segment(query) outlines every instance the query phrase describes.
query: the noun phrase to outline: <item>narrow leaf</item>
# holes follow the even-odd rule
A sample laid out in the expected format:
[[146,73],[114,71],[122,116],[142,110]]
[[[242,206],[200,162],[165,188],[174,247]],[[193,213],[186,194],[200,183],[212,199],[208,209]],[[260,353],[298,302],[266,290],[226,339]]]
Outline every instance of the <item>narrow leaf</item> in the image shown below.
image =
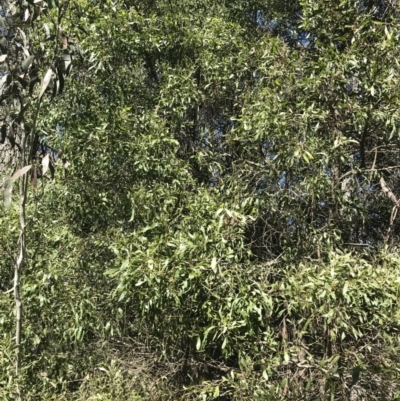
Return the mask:
[[219,392],[219,386],[216,386],[214,390],[213,398],[215,399],[218,398],[220,393]]
[[32,165],[28,165],[18,170],[13,174],[11,178],[14,180],[18,179],[20,177],[25,174],[31,169]]
[[21,28],[17,28],[20,33],[20,35],[23,41],[23,47],[26,48],[27,46],[27,38],[25,33]]
[[222,349],[226,349],[225,348],[227,344],[227,338],[225,337],[221,347]]
[[11,205],[12,196],[13,180],[12,178],[8,178],[5,182],[3,187],[3,191],[4,203],[6,209],[9,209]]
[[215,274],[217,271],[217,262],[216,257],[213,257],[211,263],[211,268]]
[[346,296],[348,289],[348,282],[345,282],[343,289],[343,295]]
[[52,70],[50,67],[46,73],[43,79],[41,89],[38,97],[40,100],[43,94],[47,88],[49,84],[52,74]]
[[46,24],[43,25],[43,26],[46,33],[47,38],[49,38],[51,36],[50,31],[50,29],[48,25]]
[[47,155],[42,159],[43,172],[43,176],[45,175],[49,167],[49,154],[45,154]]
[[23,61],[23,64],[22,62],[21,66],[22,69],[25,73],[29,68],[34,59],[34,56],[32,55],[28,57]]
[[28,8],[25,10],[24,17],[23,21],[25,22],[29,19],[30,13]]

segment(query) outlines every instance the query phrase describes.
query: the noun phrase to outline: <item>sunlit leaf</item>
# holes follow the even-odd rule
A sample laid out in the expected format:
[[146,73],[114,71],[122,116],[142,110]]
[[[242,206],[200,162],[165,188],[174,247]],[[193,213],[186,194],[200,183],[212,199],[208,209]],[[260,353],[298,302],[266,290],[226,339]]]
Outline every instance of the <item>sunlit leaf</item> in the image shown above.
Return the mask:
[[36,56],[32,55],[28,57],[22,62],[21,67],[24,72],[28,71],[29,68],[33,61],[35,57]]
[[214,390],[213,397],[214,398],[218,398],[220,393],[219,390],[219,386],[216,386]]
[[38,99],[42,99],[41,98],[43,94],[47,88],[51,79],[52,73],[52,68],[48,69],[43,79],[40,91],[38,98]]
[[211,263],[211,268],[215,274],[217,271],[217,261],[216,257],[213,257]]
[[24,13],[24,17],[23,21],[25,22],[29,19],[30,15],[29,9],[27,8],[26,8]]
[[15,180],[27,173],[30,169],[31,169],[32,165],[28,165],[18,170],[12,175],[12,179]]
[[343,295],[345,296],[347,294],[348,288],[348,282],[346,281],[343,287]]
[[49,154],[47,154],[43,157],[42,162],[43,172],[43,176],[45,175],[49,167]]

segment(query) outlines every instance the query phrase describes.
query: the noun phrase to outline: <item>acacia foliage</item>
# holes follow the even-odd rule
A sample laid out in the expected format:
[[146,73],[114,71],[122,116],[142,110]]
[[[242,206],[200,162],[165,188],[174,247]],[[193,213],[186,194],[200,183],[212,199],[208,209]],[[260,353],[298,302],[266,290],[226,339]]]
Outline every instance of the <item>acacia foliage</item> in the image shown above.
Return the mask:
[[[176,1],[77,2],[70,4],[62,27],[69,42],[77,44],[67,91],[54,99],[44,96],[37,130],[51,149],[62,148],[70,168],[56,174],[55,180],[45,179],[40,193],[30,192],[28,208],[32,223],[28,235],[28,261],[23,284],[25,316],[24,382],[26,399],[185,399],[255,400],[306,399],[393,399],[397,395],[399,307],[397,196],[399,131],[398,10],[396,2],[331,2],[319,1],[281,2],[182,0]],[[1,270],[8,278],[13,246],[18,236],[13,209],[0,217],[5,234],[2,246]],[[12,325],[12,308],[5,290],[0,301],[7,312],[2,323],[1,366],[7,371]],[[4,398],[13,392],[13,383],[2,377]],[[58,15],[58,4],[38,21]]]

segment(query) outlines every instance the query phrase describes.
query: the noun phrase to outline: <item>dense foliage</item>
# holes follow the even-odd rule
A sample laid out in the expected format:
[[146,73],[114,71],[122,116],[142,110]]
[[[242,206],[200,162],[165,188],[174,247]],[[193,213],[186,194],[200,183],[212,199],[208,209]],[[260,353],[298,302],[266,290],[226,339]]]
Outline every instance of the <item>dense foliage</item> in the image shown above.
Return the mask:
[[[194,0],[44,1],[4,3],[1,10],[0,69],[1,130],[0,167],[5,204],[0,206],[0,395],[1,399],[50,400],[385,400],[399,398],[400,261],[398,212],[400,197],[400,148],[399,5],[396,0],[324,1]],[[21,267],[22,333],[20,372],[14,373],[15,300],[12,288],[21,237],[19,200],[27,182],[25,264]],[[25,175],[6,178],[25,165],[33,166]],[[20,192],[9,189],[20,181]]]

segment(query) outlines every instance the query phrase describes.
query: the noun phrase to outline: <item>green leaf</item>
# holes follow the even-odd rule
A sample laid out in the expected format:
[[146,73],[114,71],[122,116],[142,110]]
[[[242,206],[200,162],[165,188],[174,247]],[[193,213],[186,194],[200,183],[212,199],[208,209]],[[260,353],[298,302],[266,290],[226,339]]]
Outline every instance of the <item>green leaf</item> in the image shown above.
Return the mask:
[[222,344],[221,348],[222,350],[225,349],[225,348],[227,344],[227,337],[225,337]]
[[211,263],[211,269],[212,269],[214,273],[217,273],[217,261],[216,257],[213,257]]
[[346,296],[348,289],[348,282],[346,281],[343,288],[343,295]]
[[214,390],[213,397],[214,398],[218,398],[220,393],[219,388],[219,386],[216,386]]
[[47,88],[51,79],[52,73],[52,68],[48,69],[43,79],[40,91],[38,98],[40,100],[43,94]]
[[312,382],[312,378],[313,380],[312,376],[308,379],[307,384],[305,390],[308,391],[310,390]]
[[19,178],[25,174],[31,169],[32,165],[28,165],[18,170],[13,174],[11,178],[14,180],[18,179]]
[[35,57],[36,56],[32,55],[28,57],[22,62],[21,67],[24,72],[27,72]]

